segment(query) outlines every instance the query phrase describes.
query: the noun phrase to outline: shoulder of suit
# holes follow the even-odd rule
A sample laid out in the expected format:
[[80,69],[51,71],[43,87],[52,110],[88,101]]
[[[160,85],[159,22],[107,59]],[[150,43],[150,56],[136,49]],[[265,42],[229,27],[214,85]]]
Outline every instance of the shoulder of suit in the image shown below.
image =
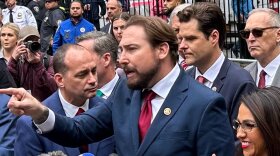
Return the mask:
[[244,69],[248,71],[253,70],[253,69],[257,64],[257,62],[253,62],[251,63],[244,68]]
[[1,11],[4,13],[8,12],[8,8],[4,9]]

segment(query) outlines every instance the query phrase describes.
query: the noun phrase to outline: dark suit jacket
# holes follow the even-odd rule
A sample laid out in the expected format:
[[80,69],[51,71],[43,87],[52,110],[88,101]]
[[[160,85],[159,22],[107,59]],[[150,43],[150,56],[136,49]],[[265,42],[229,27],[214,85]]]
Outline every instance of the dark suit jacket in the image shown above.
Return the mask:
[[[17,130],[17,136],[15,144],[15,155],[38,155],[42,153],[47,153],[51,151],[56,151],[60,150],[69,156],[75,156],[80,155],[79,148],[74,148],[64,147],[55,143],[44,137],[40,135],[34,131],[32,121],[30,117],[26,116],[22,116],[18,121],[16,126]],[[114,149],[114,142],[113,137],[109,137],[102,141],[95,143],[89,145],[89,153],[93,153],[97,156],[107,156],[112,153],[113,153]],[[59,99],[58,92],[56,92],[43,102],[43,103],[52,110],[56,113],[65,116],[65,112],[64,111],[61,103]],[[93,108],[95,104],[101,101],[105,101],[102,98],[96,97],[90,99],[89,104],[89,108]]]
[[[100,102],[94,109],[90,109],[85,113],[72,119],[56,114],[54,129],[44,135],[58,143],[70,146],[74,146],[85,143],[97,141],[114,134],[118,154],[122,156],[161,156],[165,155],[188,156],[203,155],[208,156],[214,153],[217,155],[225,155],[229,156],[234,154],[234,139],[231,127],[227,116],[226,105],[223,97],[204,86],[199,84],[191,78],[181,69],[179,76],[170,91],[149,129],[141,145],[139,141],[138,122],[141,105],[141,90],[131,90],[125,85],[119,85],[115,95],[111,96],[106,103]],[[167,107],[171,110],[171,114],[165,115],[164,111]],[[120,82],[126,84],[126,80]]]
[[112,32],[109,32],[111,25],[111,23],[107,23],[104,27],[101,28],[101,31],[107,33],[111,34],[110,33]]
[[[221,94],[225,99],[227,106],[228,113],[230,118],[230,121],[237,118],[240,103],[239,101],[242,94],[248,93],[252,91],[256,88],[254,81],[248,72],[236,64],[226,58],[225,59],[225,60],[218,75],[213,84],[212,89],[212,90],[217,92]],[[192,68],[187,71],[188,75],[189,73],[194,79],[195,75],[195,68]]]
[[16,132],[15,126],[18,118],[10,112],[7,106],[8,102],[10,98],[8,95],[0,94],[0,155],[3,156],[9,156],[14,155],[14,144]]

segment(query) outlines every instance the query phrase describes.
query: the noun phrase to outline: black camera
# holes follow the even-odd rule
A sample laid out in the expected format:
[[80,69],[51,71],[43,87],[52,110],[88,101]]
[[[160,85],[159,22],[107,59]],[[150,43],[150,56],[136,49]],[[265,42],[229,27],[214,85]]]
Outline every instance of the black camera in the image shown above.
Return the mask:
[[27,47],[25,48],[27,48],[31,51],[29,52],[35,53],[39,51],[41,46],[39,42],[35,41],[28,41],[23,44]]

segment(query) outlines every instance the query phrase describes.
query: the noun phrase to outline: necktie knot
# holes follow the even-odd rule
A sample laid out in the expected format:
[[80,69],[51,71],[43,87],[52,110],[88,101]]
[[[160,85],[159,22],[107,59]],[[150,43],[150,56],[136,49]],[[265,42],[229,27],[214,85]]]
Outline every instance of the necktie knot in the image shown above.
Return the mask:
[[263,69],[260,73],[259,78],[258,88],[262,89],[263,88],[265,87],[265,79],[266,73]]
[[200,77],[199,75],[196,79],[199,83],[204,84],[205,83],[207,79],[204,77],[200,75]]
[[150,101],[155,98],[156,94],[156,93],[151,90],[147,91],[144,91],[144,99],[145,103],[146,101]]
[[188,66],[186,62],[183,60],[180,64],[181,67],[185,70],[186,70]]
[[85,109],[80,108],[79,108],[75,116],[76,116],[86,111],[83,110]]

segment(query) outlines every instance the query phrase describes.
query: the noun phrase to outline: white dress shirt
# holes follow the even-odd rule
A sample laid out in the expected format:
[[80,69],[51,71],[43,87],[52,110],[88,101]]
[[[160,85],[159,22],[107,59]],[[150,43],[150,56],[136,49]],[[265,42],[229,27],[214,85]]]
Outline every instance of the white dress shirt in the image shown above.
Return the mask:
[[[28,8],[24,6],[20,6],[16,5],[15,6],[12,10],[13,20],[14,23],[18,25],[20,29],[24,27],[25,26],[30,25],[36,27],[37,30],[37,23],[35,18],[31,10]],[[11,11],[7,8],[5,9],[3,9],[2,12],[3,18],[2,23],[5,24],[9,22],[10,12]]]
[[[66,115],[66,116],[71,118],[75,117],[76,113],[77,113],[79,108],[81,108],[85,111],[87,111],[89,108],[89,99],[86,100],[83,106],[79,107],[76,106],[66,101],[62,94],[61,93],[61,92],[58,88],[58,93],[60,101],[62,105],[64,111]],[[49,120],[45,121],[45,124],[36,125],[40,130],[39,129],[39,133],[44,132],[46,132],[50,130],[48,126],[52,125],[53,128],[54,124],[55,123],[51,123],[47,121]],[[53,111],[49,111],[50,113],[52,112],[54,116],[54,112]]]
[[174,68],[162,79],[154,85],[151,89],[151,90],[157,94],[155,98],[151,101],[152,107],[152,118],[151,122],[153,121],[158,112],[166,98],[172,87],[178,77],[180,72],[180,68],[178,64],[176,64]]
[[113,90],[119,79],[119,78],[118,74],[115,74],[114,78],[102,87],[99,89],[103,94],[102,98],[105,99],[107,99],[111,94]]
[[209,69],[207,69],[207,71],[203,74],[200,73],[197,67],[196,66],[195,78],[196,80],[198,76],[202,76],[208,80],[203,84],[209,88],[211,88],[212,87],[215,80],[220,71],[222,66],[225,59],[225,57],[223,53],[221,53],[219,57]]
[[265,85],[267,86],[271,86],[277,70],[280,65],[280,54],[273,60],[264,68],[258,63],[260,62],[257,62],[258,69],[257,73],[256,84],[258,87],[259,80],[259,76],[261,71],[264,70],[266,72],[265,79]]

